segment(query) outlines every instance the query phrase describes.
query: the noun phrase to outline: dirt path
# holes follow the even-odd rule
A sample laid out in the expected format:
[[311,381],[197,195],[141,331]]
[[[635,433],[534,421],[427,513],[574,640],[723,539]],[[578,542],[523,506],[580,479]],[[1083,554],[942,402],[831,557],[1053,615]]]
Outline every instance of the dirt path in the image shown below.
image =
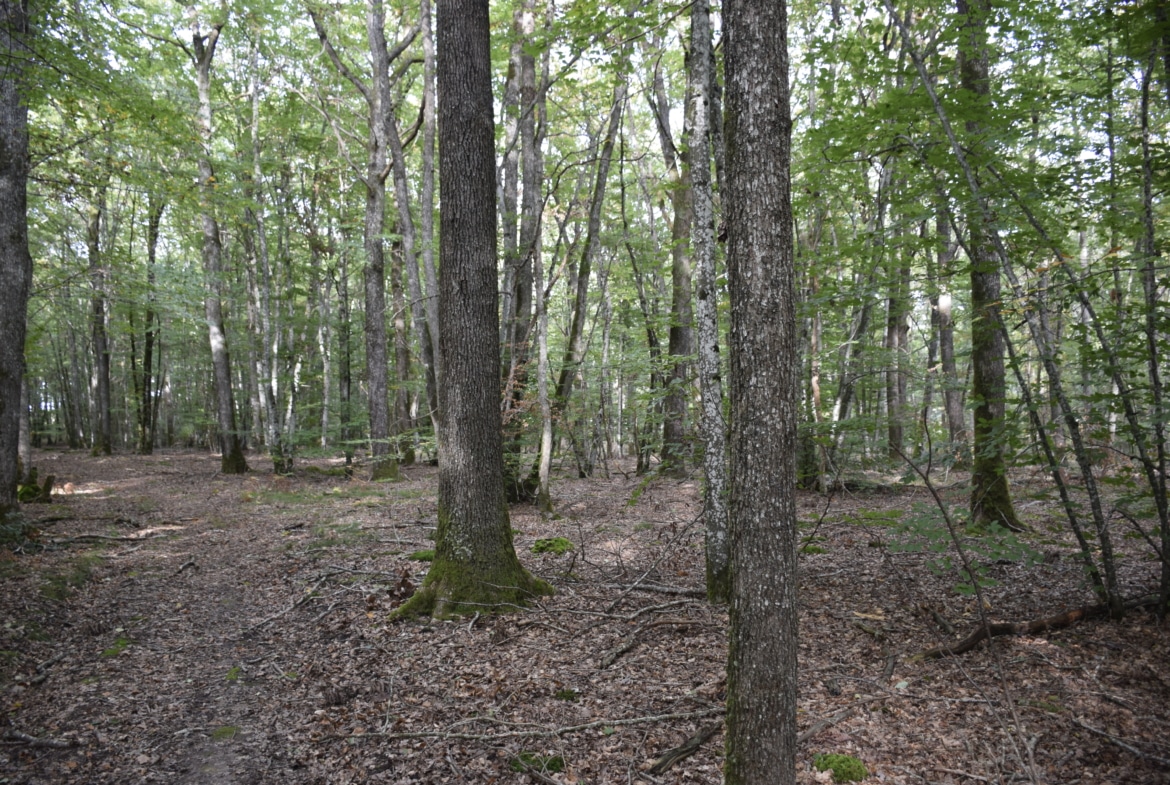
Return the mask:
[[[542,521],[529,507],[512,509],[517,547],[530,569],[556,584],[559,594],[528,613],[450,623],[386,625],[386,615],[425,574],[426,563],[410,557],[433,546],[435,470],[411,467],[397,483],[346,482],[327,460],[301,465],[295,478],[218,476],[216,459],[190,451],[96,459],[80,453],[43,452],[37,465],[65,487],[50,504],[25,508],[40,525],[40,544],[0,553],[5,626],[0,631],[0,681],[8,727],[0,752],[0,778],[20,783],[471,783],[516,782],[611,783],[720,782],[721,735],[660,776],[647,772],[654,759],[720,718],[726,617],[697,597],[646,586],[696,589],[703,579],[696,482],[642,482],[619,473],[606,480],[561,480],[554,489],[560,520]],[[1119,624],[1092,622],[1043,637],[1009,639],[961,658],[910,665],[907,656],[942,641],[935,614],[965,633],[978,617],[972,599],[956,592],[954,572],[928,569],[929,553],[900,551],[921,488],[841,494],[818,525],[825,499],[801,496],[801,516],[812,539],[802,560],[801,729],[810,732],[799,774],[803,782],[818,781],[810,761],[817,752],[849,753],[865,761],[873,782],[1003,783],[1026,776],[1028,757],[1039,782],[1169,783],[1170,634],[1139,612]],[[1039,563],[987,559],[988,594],[995,619],[1023,620],[1092,601],[1065,537],[1048,531],[1047,502],[1038,488],[1029,510]],[[1126,593],[1142,594],[1154,584],[1155,566],[1133,540],[1123,540]],[[536,539],[566,537],[575,547],[565,554],[533,554]]]

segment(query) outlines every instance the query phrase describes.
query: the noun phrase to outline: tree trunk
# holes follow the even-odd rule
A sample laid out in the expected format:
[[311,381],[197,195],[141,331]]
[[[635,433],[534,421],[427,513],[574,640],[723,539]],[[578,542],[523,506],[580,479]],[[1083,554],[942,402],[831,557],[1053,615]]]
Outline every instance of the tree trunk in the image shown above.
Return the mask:
[[[695,351],[691,261],[689,241],[693,221],[690,154],[691,130],[686,126],[695,121],[690,116],[684,126],[681,150],[675,147],[670,126],[669,107],[659,61],[656,65],[650,97],[668,177],[668,185],[672,211],[671,234],[671,302],[667,352],[671,362],[663,405],[663,440],[662,453],[663,471],[674,476],[685,476],[688,434],[687,419],[690,396],[690,357]],[[695,88],[692,80],[688,80],[688,93]]]
[[139,399],[137,415],[137,449],[140,454],[148,455],[153,452],[158,406],[156,389],[157,378],[154,374],[155,353],[159,327],[155,310],[155,289],[157,252],[161,219],[167,203],[155,194],[151,194],[148,199],[147,254],[147,305],[144,320],[142,366],[138,391]]
[[5,336],[0,342],[0,518],[17,509],[19,415],[24,362],[27,305],[32,277],[32,262],[28,245],[27,219],[28,137],[28,107],[23,97],[20,82],[23,75],[21,64],[26,61],[25,38],[30,34],[26,5],[18,2],[8,2],[0,6],[0,54],[5,58],[6,66],[0,74],[0,335]]
[[216,184],[211,161],[212,115],[210,74],[213,59],[220,32],[227,20],[214,23],[206,34],[200,31],[195,9],[191,8],[191,30],[199,100],[198,125],[201,147],[198,166],[201,185],[200,204],[203,234],[202,261],[207,290],[205,296],[205,315],[208,328],[214,375],[218,431],[221,454],[221,471],[225,474],[246,473],[247,467],[237,429],[230,361],[221,303],[222,275],[222,249],[214,204]]
[[795,784],[797,673],[797,584],[795,482],[797,442],[797,388],[800,365],[797,356],[789,178],[790,135],[786,3],[757,0],[729,0],[724,6],[727,88],[727,194],[728,264],[731,301],[731,552],[732,598],[730,608],[727,696],[725,782],[729,785],[748,783]]
[[705,476],[703,503],[706,539],[706,583],[708,600],[725,604],[730,599],[729,544],[728,540],[726,426],[723,416],[722,370],[719,345],[718,290],[716,285],[714,204],[711,184],[710,99],[712,49],[709,0],[695,0],[691,8],[691,47],[690,68],[692,132],[691,141],[691,183],[693,198],[692,244],[697,268],[698,367],[702,406],[703,463]]
[[443,370],[440,410],[438,527],[434,561],[420,590],[399,611],[400,615],[428,614],[439,617],[494,610],[525,603],[532,595],[550,593],[551,587],[527,574],[516,557],[504,494],[499,389],[499,344],[494,145],[488,3],[484,0],[439,0],[437,79],[442,99],[439,109],[441,216],[440,363]]
[[967,459],[967,434],[963,404],[963,388],[957,372],[954,347],[953,302],[949,287],[954,250],[951,239],[950,224],[946,211],[940,208],[936,228],[938,239],[938,269],[940,284],[937,309],[938,319],[938,334],[944,403],[950,443],[949,453],[957,463],[964,464]]
[[105,206],[106,190],[104,186],[98,186],[87,211],[86,230],[86,241],[91,292],[91,332],[94,355],[93,395],[96,406],[93,428],[92,451],[94,455],[112,455],[110,369],[110,355],[107,331],[105,281],[106,277],[101,252],[101,232]]
[[[972,396],[975,402],[970,510],[972,523],[977,526],[999,525],[1009,529],[1020,528],[1009,490],[1005,457],[1005,379],[1003,338],[999,331],[1000,272],[992,233],[998,231],[991,223],[990,207],[981,194],[971,194],[973,206],[966,217],[969,238],[971,293]],[[987,31],[990,0],[956,0],[961,28],[959,54],[960,88],[970,95],[970,103],[984,112],[990,111],[989,51]],[[977,139],[982,135],[984,125],[978,118],[967,121],[967,132]],[[978,183],[979,173],[975,170],[974,175]]]

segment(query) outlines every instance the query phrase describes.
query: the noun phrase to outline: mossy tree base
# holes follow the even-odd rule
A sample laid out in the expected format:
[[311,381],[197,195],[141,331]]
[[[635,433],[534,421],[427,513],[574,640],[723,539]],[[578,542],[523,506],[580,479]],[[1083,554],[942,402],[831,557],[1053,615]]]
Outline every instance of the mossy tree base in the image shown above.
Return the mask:
[[533,597],[552,595],[555,591],[550,584],[533,576],[517,563],[506,578],[499,575],[500,570],[493,570],[491,575],[482,575],[473,566],[435,560],[423,584],[408,601],[393,612],[390,619],[395,620],[427,616],[437,619],[448,619],[476,614],[489,614],[512,611],[526,607]]
[[392,458],[386,458],[385,457],[376,461],[372,467],[370,481],[396,480],[400,479],[399,465],[397,461]]
[[221,461],[221,473],[226,474],[244,474],[248,472],[248,468],[247,463],[242,451],[237,442],[235,446],[223,453]]

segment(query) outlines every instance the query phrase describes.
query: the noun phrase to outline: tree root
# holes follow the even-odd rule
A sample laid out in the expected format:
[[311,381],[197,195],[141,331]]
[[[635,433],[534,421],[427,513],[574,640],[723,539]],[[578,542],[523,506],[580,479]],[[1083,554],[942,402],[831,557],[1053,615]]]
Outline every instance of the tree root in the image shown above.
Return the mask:
[[[917,662],[964,654],[976,648],[981,642],[990,638],[1008,635],[1029,635],[1070,627],[1078,621],[1110,615],[1110,604],[1099,604],[1069,610],[1057,615],[1025,622],[1012,623],[1008,622],[990,623],[976,627],[966,638],[952,645],[932,648],[921,652],[909,658],[907,662]],[[1130,609],[1152,605],[1157,602],[1157,597],[1150,596],[1131,601],[1125,603],[1125,607]]]

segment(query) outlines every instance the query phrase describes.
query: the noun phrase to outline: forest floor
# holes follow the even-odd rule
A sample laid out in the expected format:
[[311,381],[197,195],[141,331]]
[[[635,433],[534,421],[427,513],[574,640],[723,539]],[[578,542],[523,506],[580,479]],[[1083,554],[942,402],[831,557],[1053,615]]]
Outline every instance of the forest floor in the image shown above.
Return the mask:
[[[559,590],[525,612],[439,623],[388,623],[388,613],[423,579],[428,563],[410,557],[433,547],[437,469],[411,466],[397,482],[346,481],[336,461],[302,461],[293,477],[219,475],[217,458],[193,450],[95,459],[81,452],[41,451],[34,456],[41,475],[57,476],[52,502],[23,508],[40,532],[35,542],[0,552],[0,708],[0,783],[645,783],[719,783],[727,613],[702,599],[703,557],[698,480],[644,480],[611,466],[609,478],[558,479],[553,486],[558,519],[545,520],[529,505],[510,510],[521,561]],[[807,550],[801,556],[799,782],[828,782],[811,764],[816,753],[847,753],[863,760],[872,783],[1170,783],[1170,632],[1142,609],[1117,622],[1098,618],[1039,635],[1001,637],[964,655],[914,663],[913,654],[958,639],[979,625],[979,609],[957,572],[920,547],[938,527],[926,488],[893,480],[831,495],[801,493],[797,501]],[[994,621],[1026,621],[1095,602],[1050,487],[1038,477],[1014,476],[1020,514],[1034,530],[1017,546],[972,546],[985,569],[987,614]],[[1156,589],[1157,563],[1121,520],[1113,529],[1125,596],[1147,595]],[[704,730],[711,732],[696,751],[659,775],[649,772],[656,759]],[[566,537],[575,547],[564,554],[532,552],[537,539]],[[964,502],[962,476],[939,477],[951,502]]]

